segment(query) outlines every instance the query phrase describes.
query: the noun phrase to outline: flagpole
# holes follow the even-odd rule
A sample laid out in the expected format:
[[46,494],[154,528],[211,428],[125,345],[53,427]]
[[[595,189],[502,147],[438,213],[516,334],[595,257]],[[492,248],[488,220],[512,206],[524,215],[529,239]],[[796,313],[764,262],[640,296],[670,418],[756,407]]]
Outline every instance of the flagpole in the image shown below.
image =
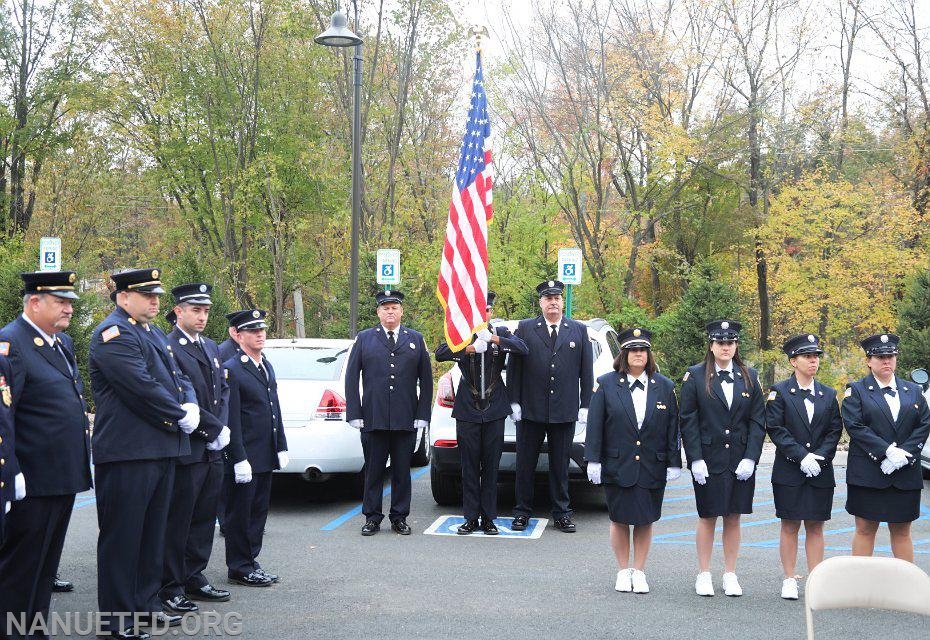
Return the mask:
[[[487,350],[481,354],[481,366],[480,370],[481,384],[481,389],[480,400],[486,400],[486,362],[485,355]],[[481,27],[475,26],[472,31],[476,38],[476,49],[479,59],[482,52],[481,43],[482,34],[487,33],[487,28],[483,26]],[[485,316],[487,316],[487,299],[485,302]],[[485,317],[485,323],[490,319]],[[490,342],[487,347],[490,348]],[[485,294],[487,298],[487,290]]]

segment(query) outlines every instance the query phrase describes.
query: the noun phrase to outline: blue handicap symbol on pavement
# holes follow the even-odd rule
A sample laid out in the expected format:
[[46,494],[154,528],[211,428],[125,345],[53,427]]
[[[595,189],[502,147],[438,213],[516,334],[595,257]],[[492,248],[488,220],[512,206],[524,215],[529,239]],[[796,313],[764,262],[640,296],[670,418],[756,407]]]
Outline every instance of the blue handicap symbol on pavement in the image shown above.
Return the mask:
[[428,535],[434,535],[455,536],[465,538],[478,537],[490,539],[538,539],[542,534],[548,522],[548,519],[531,518],[528,527],[522,531],[513,531],[510,527],[514,518],[507,517],[494,519],[500,533],[496,536],[488,536],[479,531],[468,536],[459,536],[455,530],[466,521],[464,516],[446,515],[441,516],[428,527],[424,533]]

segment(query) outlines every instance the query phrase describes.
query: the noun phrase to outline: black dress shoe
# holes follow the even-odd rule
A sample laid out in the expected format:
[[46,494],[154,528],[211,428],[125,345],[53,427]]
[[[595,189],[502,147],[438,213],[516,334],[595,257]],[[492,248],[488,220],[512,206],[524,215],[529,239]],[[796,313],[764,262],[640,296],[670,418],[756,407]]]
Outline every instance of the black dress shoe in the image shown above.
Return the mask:
[[279,582],[279,575],[268,572],[260,568],[255,570],[255,573],[265,576],[269,579],[274,583]]
[[100,635],[97,637],[106,638],[116,638],[122,640],[148,640],[151,636],[147,633],[130,628],[120,631],[114,631]]
[[391,526],[392,530],[401,535],[409,535],[413,532],[411,528],[404,519],[399,519],[392,522]]
[[380,529],[380,524],[372,520],[368,520],[362,528],[361,531],[361,535],[366,536],[371,536],[376,534]]
[[510,528],[514,531],[522,531],[526,529],[529,523],[529,517],[524,515],[519,515],[514,517]]
[[561,531],[568,533],[572,533],[576,532],[576,526],[569,516],[563,516],[563,517],[555,519],[554,526]]
[[257,587],[265,587],[269,586],[273,583],[269,578],[254,571],[249,574],[244,576],[229,576],[230,582],[244,586]]
[[52,585],[52,591],[57,593],[70,592],[74,590],[74,586],[72,582],[60,579],[57,574]]
[[163,600],[162,603],[163,610],[171,614],[176,614],[181,615],[199,610],[198,606],[183,595],[178,595],[169,599]]
[[498,535],[499,531],[494,523],[493,519],[483,518],[482,521],[481,527],[485,535]]
[[153,613],[140,613],[137,617],[140,625],[160,628],[174,627],[181,625],[183,616],[160,612]]
[[186,591],[185,595],[188,599],[193,600],[220,602],[229,601],[231,596],[230,591],[215,588],[209,584],[198,589],[190,591]]
[[458,535],[467,535],[472,533],[476,531],[479,527],[478,520],[467,520],[455,530]]

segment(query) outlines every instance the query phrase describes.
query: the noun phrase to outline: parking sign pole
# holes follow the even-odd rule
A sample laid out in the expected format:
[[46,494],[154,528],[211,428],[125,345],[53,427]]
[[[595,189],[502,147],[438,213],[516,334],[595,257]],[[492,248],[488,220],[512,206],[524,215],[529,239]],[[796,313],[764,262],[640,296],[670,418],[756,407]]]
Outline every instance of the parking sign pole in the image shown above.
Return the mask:
[[569,284],[566,287],[566,310],[565,314],[567,318],[572,318],[572,306],[573,298],[572,294],[573,286]]

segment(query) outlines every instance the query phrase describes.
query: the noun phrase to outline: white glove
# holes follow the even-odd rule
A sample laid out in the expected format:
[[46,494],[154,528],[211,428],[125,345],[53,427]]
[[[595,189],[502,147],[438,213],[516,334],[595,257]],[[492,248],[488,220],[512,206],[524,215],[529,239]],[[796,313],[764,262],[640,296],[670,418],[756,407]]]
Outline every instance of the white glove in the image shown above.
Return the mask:
[[738,480],[742,481],[746,481],[753,475],[755,468],[755,462],[750,459],[742,459],[736,468],[735,473]]
[[488,343],[481,339],[477,339],[473,344],[476,353],[482,354],[486,352],[488,348]]
[[361,419],[357,419],[349,421],[349,425],[354,428],[360,430],[364,427],[364,421]]
[[521,421],[522,417],[522,411],[521,407],[519,403],[511,403],[511,409],[512,411],[511,418],[514,423]]
[[601,470],[602,466],[601,463],[595,462],[589,462],[587,465],[587,475],[590,482],[596,485],[601,485]]
[[887,458],[894,464],[896,468],[900,468],[906,465],[908,462],[907,458],[914,457],[910,453],[891,444],[886,451]]
[[898,469],[892,461],[887,457],[881,462],[880,467],[884,474],[889,475]]
[[14,481],[14,500],[21,500],[26,497],[26,487],[24,475],[20,473],[15,476]]
[[809,477],[815,477],[819,475],[822,469],[817,461],[826,459],[822,456],[811,453],[809,453],[800,461],[800,469]]
[[186,412],[185,416],[178,421],[178,424],[181,430],[188,434],[192,433],[196,429],[199,424],[200,416],[200,411],[199,406],[195,403],[185,403],[180,406]]
[[4,514],[9,513],[10,510],[12,505],[10,501],[8,501],[5,503],[4,510]]
[[675,481],[679,479],[682,473],[682,469],[677,467],[668,467],[666,470],[666,481],[671,482]]
[[578,415],[577,422],[586,425],[587,422],[588,410],[587,408],[580,408],[578,411]]
[[278,457],[279,465],[280,469],[285,469],[289,462],[289,457],[287,451],[278,451]]
[[252,482],[252,468],[247,459],[234,464],[235,483],[239,484]]
[[423,429],[428,427],[430,423],[426,420],[424,420],[419,419],[414,421],[414,428],[417,429]]
[[487,328],[480,331],[476,334],[478,339],[485,341],[486,343],[490,343],[492,340],[492,334]]
[[702,459],[693,462],[691,466],[691,472],[696,483],[700,485],[705,485],[709,474],[707,466],[704,460]]
[[213,451],[220,451],[228,445],[230,441],[230,429],[225,425],[216,439],[206,445],[206,449]]

